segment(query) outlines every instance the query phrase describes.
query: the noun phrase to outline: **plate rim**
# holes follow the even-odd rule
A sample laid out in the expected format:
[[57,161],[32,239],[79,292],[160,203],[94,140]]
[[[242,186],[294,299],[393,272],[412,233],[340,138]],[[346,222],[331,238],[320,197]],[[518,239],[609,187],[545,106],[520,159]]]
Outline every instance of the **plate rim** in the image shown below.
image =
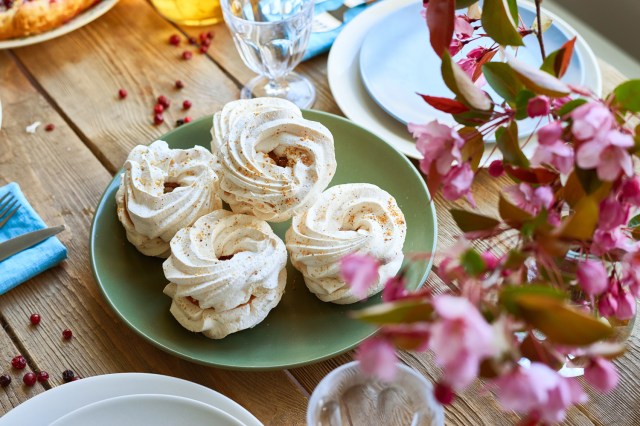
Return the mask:
[[[103,210],[108,199],[106,196],[115,180],[122,173],[122,167],[117,170],[112,179],[107,185],[102,193],[93,217],[89,237],[89,248],[90,264],[94,279],[109,307],[116,313],[117,317],[139,336],[156,347],[172,355],[200,365],[211,366],[223,369],[242,371],[269,371],[295,368],[313,364],[335,357],[352,349],[375,333],[380,328],[374,328],[371,333],[359,340],[355,341],[347,347],[302,361],[285,364],[281,363],[266,366],[242,365],[207,361],[184,354],[152,338],[129,321],[109,296],[97,273],[96,258],[94,254],[94,247],[96,239],[96,224],[99,213]],[[433,243],[431,247],[432,255],[428,261],[423,275],[417,288],[421,288],[432,271],[438,240],[438,220],[434,202],[424,179],[408,158],[382,138],[366,128],[344,117],[323,111],[308,109],[302,109],[303,113],[309,112],[326,116],[357,128],[382,142],[398,155],[416,177],[430,199],[427,206],[433,219]],[[212,115],[207,115],[190,123],[174,129],[158,137],[159,140],[187,126],[193,126],[204,121],[212,120]]]
[[[352,105],[359,103],[360,97],[353,93],[360,89],[368,96],[359,75],[359,70],[354,71],[352,67],[359,66],[359,55],[361,40],[357,46],[349,38],[354,36],[353,32],[357,31],[357,38],[362,39],[370,28],[386,16],[396,10],[416,1],[417,0],[386,0],[371,6],[354,18],[337,37],[329,53],[327,64],[327,77],[331,93],[336,103],[344,115],[365,129],[381,134],[381,138],[409,157],[419,160],[423,158],[415,146],[415,142],[409,137],[409,133],[400,135],[397,130],[389,127],[403,126],[400,122],[389,116],[376,102],[371,99],[358,109]],[[593,75],[586,77],[587,84],[592,82],[595,87],[591,88],[600,97],[603,89],[601,71],[598,65],[598,61],[591,47],[576,30],[556,14],[544,8],[544,13],[550,17],[556,22],[567,32],[578,36],[576,49],[583,52],[586,68],[593,68]],[[530,0],[519,0],[517,4],[531,9],[536,7]],[[352,74],[356,74],[356,87],[343,92],[344,87],[353,87]],[[371,108],[383,118],[385,124],[378,124],[378,114],[372,115]],[[372,24],[362,24],[374,15],[378,19]],[[345,53],[337,51],[336,46],[344,50],[349,47],[348,56],[345,61]],[[493,149],[485,149],[485,157],[489,157]],[[355,30],[354,24],[365,29]],[[533,149],[536,144],[528,144],[529,148]],[[338,59],[338,53],[343,56]],[[494,160],[494,155],[489,158]],[[359,99],[351,100],[345,98]]]
[[60,37],[78,29],[92,22],[100,17],[113,8],[117,4],[118,0],[102,0],[97,4],[93,5],[62,25],[44,32],[24,37],[4,40],[0,40],[0,50],[18,48],[33,45],[54,39]]

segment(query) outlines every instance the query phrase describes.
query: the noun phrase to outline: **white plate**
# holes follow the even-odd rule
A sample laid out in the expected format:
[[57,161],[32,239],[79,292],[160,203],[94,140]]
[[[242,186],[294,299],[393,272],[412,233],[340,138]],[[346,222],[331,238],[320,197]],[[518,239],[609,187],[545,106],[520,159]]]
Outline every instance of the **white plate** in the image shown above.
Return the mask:
[[108,399],[87,405],[64,416],[51,424],[51,426],[138,426],[142,425],[165,426],[187,425],[192,426],[244,426],[238,420],[218,409],[205,403],[186,398],[167,395],[149,394],[151,395],[129,395]]
[[91,7],[61,26],[46,32],[29,36],[22,38],[4,40],[0,41],[0,49],[6,49],[22,47],[50,40],[59,37],[77,29],[93,21],[101,16],[111,9],[116,4],[118,0],[103,0]]
[[240,405],[223,395],[208,388],[192,382],[168,376],[142,373],[122,373],[90,377],[56,387],[26,401],[0,418],[0,426],[17,426],[21,425],[40,426],[45,426],[65,415],[89,404],[111,398],[128,395],[145,394],[155,394],[179,396],[202,402],[220,409],[236,418],[247,426],[262,426],[261,422]]
[[[361,80],[359,60],[360,48],[366,35],[371,28],[391,13],[408,5],[416,2],[416,0],[384,0],[364,11],[347,24],[335,41],[329,55],[327,69],[330,88],[336,102],[345,115],[359,125],[366,128],[409,157],[418,159],[422,158],[405,126],[386,113],[368,94]],[[584,84],[599,95],[602,89],[601,75],[595,56],[590,48],[582,38],[578,37],[575,48],[584,60],[585,79]],[[545,14],[553,19],[554,23],[566,33],[576,35],[575,30],[557,16],[545,10]],[[535,7],[531,2],[519,1],[519,6],[530,8]],[[535,145],[529,142],[525,154],[531,151]],[[424,116],[424,123],[430,121],[430,117]],[[486,151],[493,150],[494,146],[490,145]]]

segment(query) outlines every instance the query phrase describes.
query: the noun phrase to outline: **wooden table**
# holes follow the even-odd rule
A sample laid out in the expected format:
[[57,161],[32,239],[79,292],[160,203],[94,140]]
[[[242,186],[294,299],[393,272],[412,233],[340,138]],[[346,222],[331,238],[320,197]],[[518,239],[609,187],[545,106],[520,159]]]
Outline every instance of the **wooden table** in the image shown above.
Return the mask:
[[[113,10],[89,25],[63,37],[38,45],[0,53],[0,95],[4,108],[4,121],[0,135],[0,184],[17,181],[31,203],[49,225],[65,224],[68,230],[59,236],[70,252],[68,260],[0,297],[0,370],[10,372],[15,382],[5,390],[0,388],[0,415],[51,387],[62,385],[61,372],[69,367],[84,377],[115,372],[148,372],[176,376],[208,386],[240,403],[267,425],[303,425],[308,398],[316,385],[330,370],[352,359],[349,353],[315,365],[283,371],[259,372],[227,371],[193,364],[161,351],[135,334],[112,312],[101,295],[91,272],[88,252],[89,232],[94,210],[103,191],[134,145],[148,143],[174,127],[175,120],[184,117],[177,100],[188,99],[194,104],[187,114],[194,117],[213,113],[230,100],[238,98],[240,86],[254,75],[242,64],[224,24],[205,29],[216,33],[208,55],[196,54],[189,62],[179,58],[184,49],[171,46],[166,42],[172,33],[196,35],[204,29],[180,28],[161,18],[145,0],[121,0]],[[628,353],[617,361],[622,376],[620,385],[612,394],[601,396],[589,390],[592,401],[569,412],[567,424],[593,424],[640,425],[640,325],[636,325]],[[514,424],[519,420],[515,414],[500,412],[495,401],[476,384],[446,409],[447,424],[488,425]],[[326,54],[303,64],[297,69],[312,78],[319,94],[314,108],[341,115],[326,82]],[[20,385],[21,375],[10,368],[10,358],[23,353],[31,370],[47,370],[51,375],[50,383],[29,388]],[[481,173],[475,189],[480,211],[493,212],[501,184]],[[451,245],[458,232],[447,210],[453,204],[438,198],[439,250]],[[429,354],[401,353],[401,359],[434,381],[439,373]],[[174,100],[163,125],[152,125],[154,99],[162,93]],[[623,80],[621,75],[603,62],[605,90]],[[448,289],[434,269],[428,283],[439,291]],[[36,329],[29,326],[29,315],[38,312],[44,320]],[[24,127],[36,121],[44,123],[35,134],[27,134]],[[68,342],[61,339],[61,330],[68,327],[74,331],[74,338]],[[123,102],[118,99],[118,88],[125,88],[130,95]],[[183,80],[185,87],[180,93],[173,86],[176,79]],[[45,123],[54,123],[55,131],[44,132]]]

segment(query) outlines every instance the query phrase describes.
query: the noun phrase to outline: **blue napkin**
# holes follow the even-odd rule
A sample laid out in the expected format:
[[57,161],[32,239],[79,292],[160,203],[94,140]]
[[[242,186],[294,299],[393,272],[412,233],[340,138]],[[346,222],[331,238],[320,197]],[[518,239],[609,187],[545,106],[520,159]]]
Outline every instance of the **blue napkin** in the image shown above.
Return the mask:
[[[363,4],[352,8],[346,11],[344,15],[344,21],[341,26],[327,32],[312,32],[310,38],[307,49],[303,57],[302,62],[323,53],[328,52],[333,43],[345,25],[363,11],[374,2],[369,4]],[[344,3],[344,0],[326,0],[315,4],[314,15],[337,9]]]
[[[0,296],[25,281],[56,265],[67,257],[67,250],[57,238],[53,236],[38,244],[14,255],[0,262]],[[30,205],[22,193],[17,183],[11,183],[0,188],[0,198],[10,191],[21,206],[18,211],[14,214],[4,226],[0,227],[0,243],[16,236],[47,227],[40,217]]]

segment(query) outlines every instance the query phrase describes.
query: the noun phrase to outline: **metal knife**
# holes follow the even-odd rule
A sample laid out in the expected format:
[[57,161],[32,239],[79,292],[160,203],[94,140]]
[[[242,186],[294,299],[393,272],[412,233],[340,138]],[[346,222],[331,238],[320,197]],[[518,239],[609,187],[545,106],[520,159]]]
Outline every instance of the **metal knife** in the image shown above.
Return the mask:
[[59,226],[46,228],[24,234],[0,243],[0,262],[13,255],[37,244],[45,240],[50,237],[59,233],[65,229],[64,224]]

